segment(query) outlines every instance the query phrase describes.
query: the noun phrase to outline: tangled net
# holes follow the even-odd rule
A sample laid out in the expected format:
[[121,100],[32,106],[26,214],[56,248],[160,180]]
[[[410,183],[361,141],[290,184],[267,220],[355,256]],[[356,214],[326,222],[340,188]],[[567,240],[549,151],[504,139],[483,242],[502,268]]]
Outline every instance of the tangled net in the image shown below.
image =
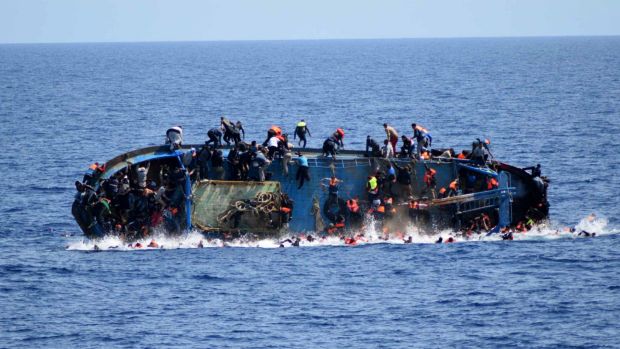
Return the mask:
[[251,215],[264,217],[268,219],[270,214],[273,212],[278,212],[279,195],[271,192],[258,192],[253,199],[245,200],[240,200],[232,202],[227,210],[220,214],[217,219],[220,224],[229,222],[235,215],[240,214],[250,213]]

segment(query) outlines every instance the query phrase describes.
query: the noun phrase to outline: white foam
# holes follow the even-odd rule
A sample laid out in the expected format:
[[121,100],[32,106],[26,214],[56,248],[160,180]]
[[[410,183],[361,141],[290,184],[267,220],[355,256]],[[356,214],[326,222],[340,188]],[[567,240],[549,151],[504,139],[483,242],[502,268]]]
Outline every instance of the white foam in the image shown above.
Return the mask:
[[[180,236],[168,236],[161,232],[157,232],[150,237],[136,241],[130,244],[117,237],[109,236],[95,241],[86,239],[70,242],[66,249],[71,250],[92,251],[97,249],[102,250],[114,250],[125,251],[146,250],[225,247],[248,248],[271,248],[290,247],[292,243],[284,242],[287,238],[292,240],[297,236],[301,236],[300,247],[330,246],[347,246],[344,240],[336,236],[320,237],[319,234],[311,233],[300,235],[295,233],[280,239],[267,239],[257,240],[237,239],[225,242],[219,239],[206,239],[200,231],[192,231]],[[369,228],[363,232],[363,238],[357,240],[354,246],[373,244],[405,244],[404,238],[411,238],[411,244],[433,244],[441,237],[445,243],[451,236],[455,243],[464,242],[489,241],[502,241],[501,235],[497,234],[486,236],[486,234],[475,234],[469,237],[463,237],[450,230],[439,231],[431,234],[422,232],[415,226],[406,227],[401,234],[391,234],[387,236],[374,228],[374,224],[369,224]],[[607,229],[608,219],[591,214],[580,221],[574,228],[574,233],[566,227],[553,226],[549,223],[543,223],[535,226],[530,230],[524,233],[518,232],[513,234],[514,240],[550,240],[564,238],[577,238],[580,231],[586,231],[600,236],[620,233],[619,229]],[[315,239],[309,242],[304,238],[311,234]],[[157,247],[148,247],[152,240],[157,243]],[[136,243],[140,243],[141,247],[136,247]]]

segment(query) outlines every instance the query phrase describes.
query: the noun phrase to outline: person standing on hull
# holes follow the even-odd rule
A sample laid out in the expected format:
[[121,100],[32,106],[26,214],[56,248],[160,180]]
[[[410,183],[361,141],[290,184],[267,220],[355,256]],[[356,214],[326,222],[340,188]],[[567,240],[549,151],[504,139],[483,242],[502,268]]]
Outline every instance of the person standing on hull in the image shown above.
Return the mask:
[[166,144],[170,144],[170,151],[174,151],[176,149],[180,149],[182,145],[183,141],[183,131],[182,126],[175,126],[170,128],[169,128],[166,133]]
[[338,128],[333,134],[324,141],[323,148],[323,156],[330,156],[330,154],[335,161],[336,158],[336,154],[339,149],[344,148],[343,140],[344,136],[344,129]]
[[386,133],[386,139],[391,143],[393,151],[395,152],[397,148],[396,145],[398,141],[398,134],[395,128],[391,126],[390,126],[386,123],[384,123],[383,126]]
[[220,129],[218,128],[211,128],[207,133],[207,135],[209,139],[205,144],[206,145],[213,143],[215,149],[216,148],[220,148],[222,144],[222,133]]
[[310,136],[312,135],[311,134],[304,119],[301,119],[301,121],[297,123],[294,134],[294,139],[299,136],[299,140],[298,145],[299,145],[303,144],[302,148],[306,148],[306,144],[307,142],[306,137],[306,133]]

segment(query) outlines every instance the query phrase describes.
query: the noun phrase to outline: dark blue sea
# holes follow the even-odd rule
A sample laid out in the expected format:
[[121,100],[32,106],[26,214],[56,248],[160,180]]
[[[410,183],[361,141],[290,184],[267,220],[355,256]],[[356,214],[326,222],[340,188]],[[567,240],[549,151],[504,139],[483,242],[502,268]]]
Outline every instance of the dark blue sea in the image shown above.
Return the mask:
[[[171,347],[214,348],[406,348],[465,347],[618,348],[620,335],[620,73],[620,37],[583,37],[571,38],[442,39],[90,44],[0,45],[0,177],[0,348],[148,348]],[[418,237],[412,245],[392,241],[348,247],[335,243],[281,249],[274,241],[195,247],[196,232],[184,239],[164,240],[165,249],[92,251],[92,243],[84,240],[69,211],[75,191],[73,184],[93,161],[105,161],[128,150],[162,143],[167,127],[181,123],[188,143],[203,143],[208,129],[217,125],[221,115],[245,122],[248,138],[262,140],[266,129],[274,123],[292,130],[299,118],[305,118],[311,131],[310,146],[318,146],[335,127],[346,128],[346,148],[361,149],[368,134],[381,138],[385,121],[404,131],[415,121],[431,130],[434,146],[466,149],[476,137],[490,138],[494,157],[518,166],[540,165],[550,180],[551,221],[509,242],[496,239],[440,244]],[[562,228],[576,226],[598,234],[595,238],[578,238]]]

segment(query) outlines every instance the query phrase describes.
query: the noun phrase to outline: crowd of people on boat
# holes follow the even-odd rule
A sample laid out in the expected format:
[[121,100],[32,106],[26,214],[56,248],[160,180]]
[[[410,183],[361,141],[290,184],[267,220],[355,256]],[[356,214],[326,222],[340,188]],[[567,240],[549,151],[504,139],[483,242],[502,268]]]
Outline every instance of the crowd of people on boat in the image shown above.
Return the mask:
[[[180,163],[173,161],[149,170],[149,162],[128,165],[117,171],[109,178],[99,181],[98,174],[105,172],[105,167],[96,164],[82,182],[76,182],[80,201],[86,209],[89,224],[99,223],[103,230],[127,234],[131,232],[146,235],[161,224],[165,225],[167,231],[180,232],[184,215],[184,204],[188,197],[186,186],[188,180],[192,182],[203,179],[252,181],[264,181],[270,178],[267,169],[279,157],[282,175],[289,176],[289,164],[295,163],[297,168],[295,178],[300,190],[310,178],[308,159],[302,152],[307,144],[307,136],[311,136],[307,122],[303,119],[296,124],[293,140],[299,140],[295,159],[289,137],[278,125],[270,127],[263,143],[245,141],[246,132],[241,121],[233,122],[222,116],[219,125],[207,131],[207,139],[201,147],[184,152]],[[450,198],[457,195],[498,188],[499,184],[495,176],[487,176],[483,183],[475,173],[454,178],[447,187],[437,188],[436,170],[425,164],[422,193],[415,197],[412,177],[416,173],[411,164],[401,164],[395,159],[427,160],[433,158],[455,158],[497,171],[489,145],[490,141],[477,139],[472,145],[472,149],[457,154],[451,149],[431,150],[433,138],[429,130],[416,123],[411,124],[412,137],[400,135],[394,126],[384,123],[385,138],[382,145],[367,135],[365,156],[385,159],[388,167],[368,176],[366,184],[367,200],[363,211],[359,198],[340,199],[337,190],[342,180],[335,177],[326,179],[324,186],[329,193],[323,212],[330,219],[325,231],[331,234],[348,229],[359,229],[368,216],[377,221],[389,220],[395,215],[397,207],[405,207],[412,221],[428,220],[426,207],[429,200]],[[344,147],[345,129],[338,128],[324,140],[322,148],[323,156],[335,159]],[[166,144],[172,152],[183,147],[183,126],[173,126],[166,131]],[[473,218],[464,231],[467,235],[475,231],[488,230],[497,223],[487,215]],[[529,168],[534,176],[540,176],[540,166]],[[329,208],[337,205],[341,214],[331,214]],[[225,143],[229,149],[226,155],[222,150]],[[396,151],[400,141],[400,151]]]

